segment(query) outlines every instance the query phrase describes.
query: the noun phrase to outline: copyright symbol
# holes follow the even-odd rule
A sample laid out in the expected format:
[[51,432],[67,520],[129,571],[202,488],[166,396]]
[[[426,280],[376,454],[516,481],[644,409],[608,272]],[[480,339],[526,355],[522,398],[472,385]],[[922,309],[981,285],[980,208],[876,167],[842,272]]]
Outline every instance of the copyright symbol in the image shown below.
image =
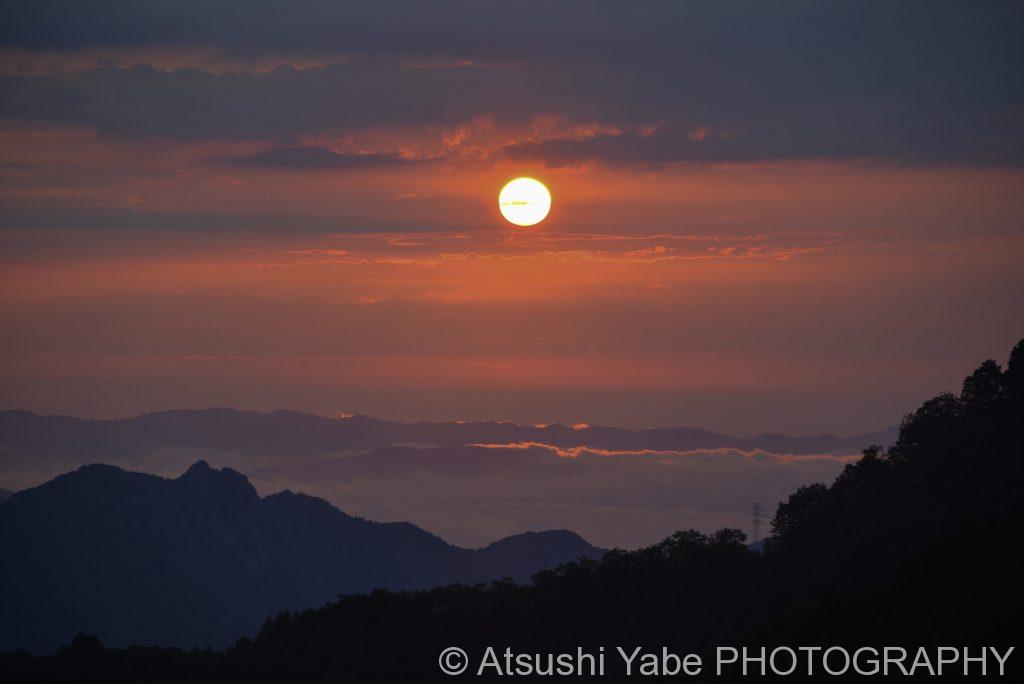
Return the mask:
[[448,647],[441,652],[438,660],[441,671],[448,675],[458,675],[463,673],[467,668],[469,663],[467,653],[459,647]]

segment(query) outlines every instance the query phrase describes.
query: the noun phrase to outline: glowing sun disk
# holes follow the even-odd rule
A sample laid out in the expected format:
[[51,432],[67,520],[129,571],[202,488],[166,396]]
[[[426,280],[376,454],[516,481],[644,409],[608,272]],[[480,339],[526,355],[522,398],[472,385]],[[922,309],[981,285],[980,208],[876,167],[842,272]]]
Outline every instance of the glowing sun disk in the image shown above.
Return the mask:
[[522,177],[508,182],[502,189],[499,195],[499,209],[506,220],[518,226],[532,226],[543,220],[549,213],[551,205],[551,196],[547,188],[540,182],[532,178]]

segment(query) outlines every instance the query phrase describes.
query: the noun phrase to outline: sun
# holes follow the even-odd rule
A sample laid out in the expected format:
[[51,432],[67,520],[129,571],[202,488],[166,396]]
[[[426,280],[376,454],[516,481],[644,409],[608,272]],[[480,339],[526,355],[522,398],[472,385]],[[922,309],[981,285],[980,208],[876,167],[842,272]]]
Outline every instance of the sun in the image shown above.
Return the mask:
[[540,181],[526,177],[521,177],[508,182],[502,189],[499,195],[499,209],[506,220],[518,226],[532,226],[542,221],[548,215],[551,205],[551,196],[549,191]]

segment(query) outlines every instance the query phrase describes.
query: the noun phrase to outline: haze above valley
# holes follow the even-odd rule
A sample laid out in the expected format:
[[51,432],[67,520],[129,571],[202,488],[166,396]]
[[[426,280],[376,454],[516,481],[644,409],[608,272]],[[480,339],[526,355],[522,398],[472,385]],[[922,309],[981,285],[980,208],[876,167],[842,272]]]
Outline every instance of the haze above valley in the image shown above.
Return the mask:
[[220,408],[161,412],[122,420],[91,420],[14,411],[0,412],[0,487],[21,490],[88,463],[104,463],[174,478],[199,459],[244,473],[262,496],[288,489],[324,498],[349,514],[382,521],[410,521],[459,546],[479,547],[505,536],[531,530],[571,529],[598,546],[632,548],[657,541],[676,529],[689,527],[709,531],[728,525],[748,530],[750,502],[763,501],[769,509],[800,484],[829,481],[865,446],[891,443],[894,430],[842,438],[830,435],[808,437],[768,434],[741,439],[692,427],[638,430],[576,425],[529,426],[503,422],[398,423],[361,416],[330,418],[291,411],[259,413]]

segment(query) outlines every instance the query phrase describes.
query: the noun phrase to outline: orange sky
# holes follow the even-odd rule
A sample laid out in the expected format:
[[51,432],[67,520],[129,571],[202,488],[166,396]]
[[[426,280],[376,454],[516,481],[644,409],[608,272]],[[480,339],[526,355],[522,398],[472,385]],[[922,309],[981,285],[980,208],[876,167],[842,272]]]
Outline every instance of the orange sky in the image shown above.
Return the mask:
[[[857,431],[883,427],[930,393],[944,389],[977,357],[999,353],[1021,326],[1020,303],[1006,295],[1019,281],[1020,172],[971,169],[896,169],[868,164],[813,163],[640,171],[599,168],[550,169],[497,162],[446,162],[430,169],[282,171],[223,169],[206,162],[212,151],[188,146],[110,143],[79,131],[7,130],[4,148],[9,163],[53,164],[35,183],[31,173],[8,169],[2,198],[11,205],[58,199],[72,217],[108,209],[123,225],[61,227],[9,228],[2,233],[3,404],[37,410],[107,416],[180,406],[229,405],[263,409],[286,406],[324,413],[358,411],[399,418],[505,418],[530,422],[579,419],[633,425],[693,423],[738,433],[772,429]],[[504,179],[530,173],[548,182],[556,200],[550,218],[534,229],[516,229],[500,219],[495,197]],[[279,217],[271,227],[245,225],[260,213]],[[101,158],[111,177],[94,172]],[[82,158],[91,166],[71,172]]]
[[[848,54],[863,55],[862,45],[844,44],[849,19],[806,8],[834,43],[820,53],[825,81],[778,35],[766,35],[757,61],[715,53],[738,38],[709,14],[688,44],[652,25],[636,55],[626,39],[616,60],[589,42],[592,33],[616,35],[616,22],[574,29],[521,55],[506,44],[432,42],[374,48],[356,33],[332,48],[304,23],[293,33],[311,40],[238,49],[228,32],[193,44],[155,19],[133,45],[109,41],[103,26],[79,25],[74,44],[17,33],[0,47],[0,163],[0,407],[88,416],[122,416],[175,407],[293,408],[327,414],[360,412],[397,419],[505,419],[526,422],[577,421],[633,426],[691,424],[737,434],[769,431],[850,433],[885,428],[928,396],[949,389],[981,358],[1003,354],[1024,331],[1021,270],[1024,173],[1012,122],[1016,92],[1003,80],[999,16],[980,13],[987,41],[932,45],[933,30],[920,35],[911,60],[904,40],[874,37],[889,62],[851,69]],[[518,229],[501,220],[496,197],[505,181],[524,174],[543,180],[554,195],[550,217],[533,229]],[[256,8],[242,32],[262,24]]]

